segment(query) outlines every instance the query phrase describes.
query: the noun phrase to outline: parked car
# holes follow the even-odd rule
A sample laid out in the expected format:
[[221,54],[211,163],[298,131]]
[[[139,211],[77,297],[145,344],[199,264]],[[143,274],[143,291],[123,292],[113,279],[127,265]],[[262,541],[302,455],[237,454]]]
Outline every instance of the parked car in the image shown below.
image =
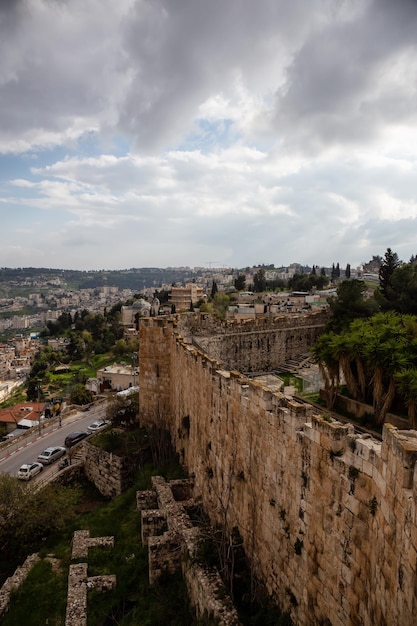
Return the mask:
[[49,447],[39,454],[37,458],[43,465],[47,465],[52,463],[56,460],[67,453],[64,447]]
[[68,448],[69,448],[75,445],[84,439],[89,435],[89,433],[84,431],[78,431],[76,432],[70,433],[65,439],[64,445]]
[[108,420],[97,420],[88,426],[87,430],[91,433],[96,433],[101,431],[106,428],[106,426],[111,422]]
[[17,475],[18,479],[28,481],[38,474],[43,470],[43,465],[39,462],[36,462],[28,464],[23,464],[19,469]]

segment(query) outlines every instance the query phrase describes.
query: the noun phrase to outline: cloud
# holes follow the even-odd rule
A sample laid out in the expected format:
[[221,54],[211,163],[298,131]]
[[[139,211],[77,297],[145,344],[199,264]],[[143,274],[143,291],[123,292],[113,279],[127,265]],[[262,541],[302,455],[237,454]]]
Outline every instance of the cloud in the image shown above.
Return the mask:
[[417,4],[411,0],[395,5],[387,0],[364,3],[364,10],[348,20],[333,21],[307,39],[289,66],[285,83],[277,93],[274,107],[273,126],[284,133],[287,146],[320,151],[334,145],[347,144],[352,146],[375,142],[381,139],[386,126],[398,126],[405,123],[416,124],[415,89],[417,74],[416,52]]
[[[130,267],[137,265],[202,265],[207,257],[235,267],[263,262],[329,265],[334,261],[357,263],[390,247],[406,259],[414,252],[412,236],[416,218],[417,113],[415,108],[417,83],[417,5],[414,0],[343,0],[292,0],[229,0],[176,0],[23,0],[0,4],[0,108],[0,153],[7,166],[0,174],[0,211],[8,242],[0,252],[0,265],[22,265],[30,248],[32,262],[77,268]],[[18,215],[24,215],[30,235],[21,233],[22,242],[14,240]]]

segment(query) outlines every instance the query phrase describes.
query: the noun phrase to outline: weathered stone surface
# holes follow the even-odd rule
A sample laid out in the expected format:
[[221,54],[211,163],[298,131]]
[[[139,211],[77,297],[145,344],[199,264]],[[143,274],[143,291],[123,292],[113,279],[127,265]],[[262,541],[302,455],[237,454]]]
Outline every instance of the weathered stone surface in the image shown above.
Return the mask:
[[11,592],[17,590],[26,578],[30,570],[36,562],[38,562],[40,558],[38,554],[33,554],[28,556],[22,566],[18,567],[11,577],[7,578],[0,590],[0,618],[6,613],[9,607],[10,598]]
[[[267,364],[267,359],[254,353],[266,350],[268,325],[257,325],[264,335],[257,337],[256,324],[248,325],[250,336],[244,337],[245,325],[217,324],[217,360],[202,351],[203,328],[197,344],[190,345],[202,322],[191,315],[191,328],[185,321],[151,318],[140,320],[140,373],[141,405],[145,421],[167,427],[183,464],[194,478],[194,496],[200,498],[213,523],[221,522],[225,514],[229,526],[238,528],[255,572],[277,603],[290,611],[297,626],[308,626],[326,620],[333,624],[372,626],[376,624],[414,626],[417,612],[416,555],[417,452],[415,431],[402,431],[388,424],[384,428],[382,443],[352,434],[351,427],[327,422],[308,413],[302,405],[263,384],[256,383],[235,371],[229,373],[221,357],[233,354],[234,366],[249,371],[249,358],[259,366]],[[300,319],[298,329],[286,327],[272,339],[274,353],[284,359],[286,350],[294,351],[308,321]],[[228,340],[221,348],[221,334]],[[352,574],[346,579],[346,566]]]
[[74,559],[87,558],[89,548],[98,546],[103,547],[114,547],[114,537],[110,536],[100,537],[90,537],[90,530],[79,530],[74,532],[72,543],[72,553],[71,558]]
[[[148,524],[143,543],[148,545],[149,563],[149,581],[153,585],[164,572],[174,573],[181,568],[186,582],[191,603],[195,608],[197,617],[205,614],[218,619],[219,626],[240,626],[236,611],[230,599],[224,591],[224,587],[218,572],[211,568],[204,568],[195,561],[195,556],[200,538],[200,530],[193,525],[184,507],[193,504],[191,497],[192,483],[186,480],[181,480],[166,482],[164,478],[155,475],[152,479],[155,496],[159,505],[159,510],[142,511],[142,520],[151,518],[158,519],[164,519],[165,529],[163,533],[157,524]],[[140,491],[136,500],[141,501]]]
[[[87,595],[89,590],[94,588],[103,591],[108,591],[112,589],[116,586],[116,577],[112,575],[88,577],[88,563],[78,563],[70,565],[68,579],[67,604],[65,626],[87,626]],[[103,547],[113,547],[114,543],[114,538],[108,536],[91,538],[88,530],[79,530],[74,532],[72,547],[72,559],[87,558],[89,548],[98,546]]]
[[116,585],[116,577],[113,575],[88,577],[87,573],[88,567],[88,563],[70,564],[68,581],[67,605],[65,626],[87,626],[87,597],[88,591],[94,588],[103,591],[108,591],[113,589]]
[[101,449],[95,446],[88,441],[84,441],[84,473],[89,480],[93,482],[102,495],[109,497],[116,497],[125,491],[132,484],[131,460],[125,457],[121,457]]

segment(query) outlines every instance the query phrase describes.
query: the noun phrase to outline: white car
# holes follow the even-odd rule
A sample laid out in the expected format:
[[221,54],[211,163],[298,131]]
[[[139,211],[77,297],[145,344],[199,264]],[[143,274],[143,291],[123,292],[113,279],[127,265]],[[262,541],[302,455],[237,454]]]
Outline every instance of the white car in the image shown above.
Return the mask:
[[38,461],[44,465],[47,465],[52,463],[56,460],[62,456],[66,454],[66,449],[63,447],[48,447],[42,452],[37,457]]
[[19,469],[17,475],[18,479],[28,481],[38,474],[43,470],[43,463],[35,462],[28,464],[23,464]]
[[107,425],[111,422],[108,420],[97,420],[88,426],[87,430],[91,433],[95,433],[99,432],[107,427]]

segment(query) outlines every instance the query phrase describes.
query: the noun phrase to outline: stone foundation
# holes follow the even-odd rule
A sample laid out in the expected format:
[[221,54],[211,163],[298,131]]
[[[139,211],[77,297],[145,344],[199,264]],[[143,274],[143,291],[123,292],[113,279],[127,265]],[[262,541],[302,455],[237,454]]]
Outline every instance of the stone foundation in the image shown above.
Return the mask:
[[[94,589],[98,589],[104,592],[111,590],[116,586],[116,579],[115,575],[98,576],[88,577],[88,563],[78,563],[70,565],[68,579],[67,605],[65,626],[87,626],[87,595],[89,590]],[[72,559],[87,558],[89,548],[96,547],[113,547],[114,543],[114,537],[97,537],[91,538],[88,530],[80,530],[74,532],[72,547]]]
[[[138,492],[137,501],[142,519],[142,542],[149,547],[149,580],[153,585],[164,572],[174,573],[181,568],[186,583],[191,604],[195,607],[197,618],[206,615],[218,619],[219,626],[240,626],[237,614],[230,599],[224,592],[224,587],[219,575],[215,570],[203,567],[194,560],[201,536],[199,529],[193,525],[186,511],[186,507],[192,505],[191,492],[191,484],[187,481],[172,481],[168,483],[161,477],[152,477],[153,491]],[[145,501],[151,501],[153,505],[155,499],[158,503],[159,509],[147,510],[142,508]]]

